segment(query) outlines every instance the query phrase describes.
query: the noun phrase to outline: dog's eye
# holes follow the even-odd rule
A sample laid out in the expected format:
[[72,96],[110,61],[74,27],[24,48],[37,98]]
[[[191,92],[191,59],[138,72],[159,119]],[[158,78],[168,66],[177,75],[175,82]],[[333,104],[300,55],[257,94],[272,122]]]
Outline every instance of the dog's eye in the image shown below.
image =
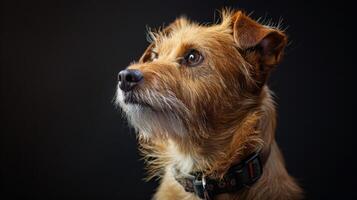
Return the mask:
[[196,50],[193,49],[189,51],[184,57],[183,62],[182,64],[190,67],[196,66],[200,64],[203,60],[203,56]]
[[151,55],[150,60],[152,61],[157,59],[158,57],[158,53],[154,51],[151,51]]

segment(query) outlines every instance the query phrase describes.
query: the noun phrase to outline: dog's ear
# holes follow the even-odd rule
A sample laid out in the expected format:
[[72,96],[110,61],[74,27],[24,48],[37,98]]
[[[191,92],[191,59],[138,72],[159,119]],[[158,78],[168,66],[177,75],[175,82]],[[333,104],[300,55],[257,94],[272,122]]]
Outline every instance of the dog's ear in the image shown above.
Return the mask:
[[[258,23],[240,11],[233,14],[232,19],[233,37],[236,44],[248,61],[252,62],[252,64],[257,64],[261,66],[259,67],[267,68],[263,70],[270,70],[271,68],[279,63],[282,57],[284,48],[287,43],[287,38],[285,34],[281,31],[267,26],[262,25]],[[253,52],[254,56],[248,54]]]
[[[189,22],[186,17],[182,16],[178,18],[173,22],[171,23],[167,26],[163,28],[160,32],[164,35],[169,35],[173,30],[178,29],[188,24]],[[151,56],[151,51],[154,46],[154,45],[153,41],[147,48],[142,56],[139,60],[139,62],[144,62],[150,58]]]

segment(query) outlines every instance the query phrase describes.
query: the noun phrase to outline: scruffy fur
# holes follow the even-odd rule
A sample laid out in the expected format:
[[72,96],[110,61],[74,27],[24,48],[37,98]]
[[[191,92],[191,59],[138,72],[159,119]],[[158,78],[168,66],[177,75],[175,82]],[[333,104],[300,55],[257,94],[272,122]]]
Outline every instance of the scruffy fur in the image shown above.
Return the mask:
[[[161,183],[153,199],[158,200],[198,200],[194,194],[185,192],[183,188],[174,178],[177,169],[182,173],[202,172],[207,176],[219,178],[225,174],[229,167],[243,159],[250,154],[260,149],[268,155],[264,168],[262,177],[251,188],[246,188],[236,193],[223,194],[213,197],[218,200],[231,199],[247,200],[252,199],[288,199],[293,200],[302,198],[302,191],[295,181],[286,170],[282,155],[275,140],[276,114],[274,103],[271,92],[266,84],[270,72],[280,62],[287,39],[283,31],[277,28],[259,24],[241,11],[230,11],[224,10],[221,14],[221,23],[209,25],[200,25],[183,17],[179,18],[168,26],[154,32],[148,32],[151,43],[139,61],[130,65],[128,69],[139,69],[143,74],[145,80],[133,89],[132,94],[137,103],[126,103],[124,92],[118,88],[116,102],[123,110],[132,126],[138,131],[138,139],[143,153],[148,165],[149,179],[156,176],[161,178]],[[199,66],[191,67],[182,65],[179,61],[189,49],[195,49],[202,53],[204,60]]]

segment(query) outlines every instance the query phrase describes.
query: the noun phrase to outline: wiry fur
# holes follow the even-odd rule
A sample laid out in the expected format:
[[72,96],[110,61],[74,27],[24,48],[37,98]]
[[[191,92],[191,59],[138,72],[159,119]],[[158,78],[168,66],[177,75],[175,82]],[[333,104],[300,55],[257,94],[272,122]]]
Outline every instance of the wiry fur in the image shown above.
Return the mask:
[[[237,163],[251,153],[262,149],[269,152],[263,175],[256,184],[237,193],[217,195],[214,199],[300,199],[302,191],[286,171],[282,156],[274,138],[275,134],[276,118],[275,108],[270,91],[266,84],[270,72],[280,60],[287,41],[284,32],[276,28],[260,25],[241,12],[235,12],[226,10],[221,13],[222,18],[220,23],[211,25],[200,25],[181,17],[168,26],[156,32],[149,32],[150,44],[138,63],[134,63],[128,68],[140,70],[144,76],[144,82],[133,89],[134,98],[138,100],[137,104],[125,103],[123,93],[118,89],[116,101],[121,107],[132,125],[138,132],[141,149],[148,164],[149,178],[157,176],[161,178],[161,184],[153,199],[157,200],[198,199],[195,195],[184,191],[182,187],[174,178],[178,168],[180,174],[186,174],[199,171],[208,176],[219,178],[223,176],[232,164]],[[204,60],[200,66],[194,67],[181,66],[179,61],[189,49],[195,49],[203,54]],[[152,54],[158,54],[157,59]]]

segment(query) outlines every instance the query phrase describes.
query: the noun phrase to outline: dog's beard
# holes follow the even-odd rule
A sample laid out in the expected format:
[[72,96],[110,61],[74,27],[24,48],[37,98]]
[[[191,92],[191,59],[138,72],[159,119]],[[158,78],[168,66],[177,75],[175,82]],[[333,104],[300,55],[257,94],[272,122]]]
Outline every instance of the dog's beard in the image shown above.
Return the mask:
[[133,91],[135,92],[124,93],[118,88],[116,93],[116,97],[115,101],[117,105],[119,105],[130,123],[140,135],[141,137],[148,138],[155,136],[166,137],[174,136],[183,137],[186,135],[187,130],[184,122],[189,120],[190,116],[187,108],[172,92],[168,92],[164,95],[158,92],[146,89],[147,90]]

